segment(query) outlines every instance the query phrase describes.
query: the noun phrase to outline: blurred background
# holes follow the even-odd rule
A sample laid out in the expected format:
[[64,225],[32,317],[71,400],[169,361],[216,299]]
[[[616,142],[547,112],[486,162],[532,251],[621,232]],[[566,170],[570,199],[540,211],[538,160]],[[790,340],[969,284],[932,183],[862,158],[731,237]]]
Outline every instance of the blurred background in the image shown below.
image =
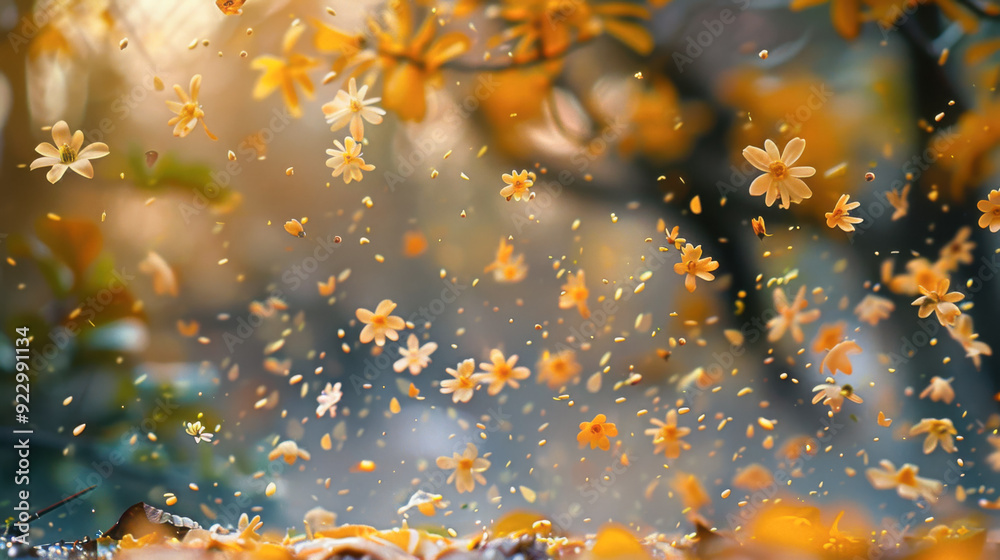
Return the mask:
[[[736,504],[755,490],[734,488],[733,475],[757,462],[777,481],[765,497],[821,509],[826,520],[847,509],[840,528],[967,519],[996,522],[978,500],[996,502],[989,436],[997,430],[1000,379],[989,355],[978,368],[944,327],[916,317],[914,283],[925,267],[952,279],[983,343],[998,348],[995,235],[977,226],[977,204],[995,184],[999,136],[997,6],[976,0],[821,2],[779,0],[618,2],[529,0],[377,3],[250,0],[232,15],[209,0],[0,1],[0,25],[8,44],[0,48],[0,253],[0,368],[12,373],[14,328],[32,330],[32,505],[37,509],[96,483],[96,490],[36,524],[36,542],[72,539],[108,529],[128,506],[140,500],[207,524],[235,524],[240,512],[259,512],[272,530],[300,525],[304,511],[321,505],[346,522],[395,527],[404,518],[396,512],[418,488],[445,496],[449,517],[412,518],[409,523],[471,532],[515,509],[541,511],[565,531],[585,531],[610,518],[644,531],[692,531],[695,515],[731,531],[754,516]],[[331,175],[325,152],[350,132],[330,130],[321,109],[353,75],[388,112],[382,124],[365,124],[364,160],[376,168],[351,184]],[[740,153],[771,138],[781,147],[796,136],[808,142],[799,164],[815,167],[811,198],[785,211],[747,193],[757,174]],[[862,348],[850,377],[837,376],[865,399],[833,416],[810,400],[824,349],[812,345],[820,326],[838,323]],[[446,369],[469,357],[483,363],[496,347],[533,372],[521,387],[455,404],[437,389]],[[110,149],[90,180],[69,172],[55,185],[29,166],[59,120]],[[884,459],[919,464],[921,475],[948,483],[933,509],[872,488],[863,472]],[[777,286],[793,297],[801,285],[820,319],[805,326],[805,341],[765,339]],[[371,309],[388,298],[413,326],[382,350],[358,342],[357,308]],[[460,495],[434,463],[470,443],[491,456],[486,486]],[[689,293],[673,269],[681,253],[663,237],[665,225],[721,263],[715,278]],[[167,104],[201,74],[199,100],[214,141],[197,126],[186,138],[174,137]],[[677,460],[654,455],[649,420],[681,406],[690,446]],[[960,436],[959,454],[924,454],[908,428],[925,417],[952,418]],[[610,452],[578,450],[577,426],[600,412],[619,427]],[[439,347],[417,377],[391,367],[409,332]],[[567,273],[585,270],[591,317],[557,305]],[[538,383],[544,352],[571,354],[581,371],[563,382]],[[864,221],[852,235],[827,227],[823,218],[848,193]],[[510,170],[536,172],[535,199],[520,202],[497,196]],[[528,271],[516,282],[487,271],[503,238]],[[315,418],[316,397],[328,382],[343,384],[337,418]],[[854,311],[865,296],[878,293],[896,309],[872,325]],[[975,244],[968,259],[946,270],[938,253],[961,234]],[[933,377],[954,378],[951,405],[917,397]],[[293,440],[312,457],[289,465],[266,455],[281,441]],[[695,473],[708,501],[693,499],[677,473]],[[909,211],[897,220],[886,192],[908,192]],[[215,436],[197,444],[184,426],[199,419]],[[749,222],[760,215],[773,236],[758,240]],[[291,237],[281,225],[299,219],[307,236]],[[0,470],[14,471],[13,453],[3,452]],[[885,429],[875,422],[880,411],[897,421]],[[316,287],[337,276],[332,296]],[[776,420],[774,432],[762,429],[757,417]],[[266,93],[267,67],[280,83]],[[14,394],[13,374],[4,376],[5,395]]]

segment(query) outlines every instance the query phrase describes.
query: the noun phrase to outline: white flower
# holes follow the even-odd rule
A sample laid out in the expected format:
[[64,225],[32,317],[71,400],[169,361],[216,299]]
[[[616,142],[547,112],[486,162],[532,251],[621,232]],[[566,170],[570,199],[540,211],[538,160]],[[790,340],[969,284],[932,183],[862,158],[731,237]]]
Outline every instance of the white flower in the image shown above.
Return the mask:
[[418,375],[430,362],[430,356],[438,347],[437,343],[433,342],[429,342],[420,347],[417,335],[410,334],[407,340],[408,348],[399,350],[401,358],[394,363],[393,369],[398,373],[408,368],[412,375]]
[[854,393],[852,387],[848,385],[841,386],[834,384],[832,378],[827,378],[827,383],[818,385],[812,390],[818,393],[813,398],[812,403],[817,405],[821,400],[823,405],[829,405],[833,413],[839,413],[842,407],[845,398],[859,404],[864,402],[858,395]]
[[316,412],[317,418],[322,417],[328,410],[330,413],[330,418],[336,418],[336,406],[341,399],[343,395],[341,391],[341,382],[334,384],[328,383],[322,392],[317,398],[318,405]]
[[196,443],[205,442],[210,442],[214,434],[209,432],[205,432],[205,428],[199,420],[193,423],[190,422],[186,423],[186,433],[194,437]]
[[55,145],[45,142],[38,144],[35,149],[42,157],[35,159],[30,165],[31,170],[43,167],[51,167],[45,178],[53,185],[60,180],[67,169],[71,169],[78,174],[87,178],[93,178],[94,172],[92,165],[89,160],[104,157],[110,153],[107,145],[101,142],[96,142],[82,148],[84,137],[83,132],[78,130],[71,135],[68,124],[64,121],[60,121],[52,127],[51,132]]
[[350,123],[350,129],[353,139],[360,142],[364,137],[364,120],[376,125],[381,123],[386,112],[381,108],[370,106],[382,99],[376,98],[364,99],[368,89],[367,85],[362,86],[359,91],[356,86],[356,80],[352,77],[349,82],[349,91],[340,90],[333,101],[327,103],[322,106],[327,122],[331,124],[331,130],[335,131]]
[[446,372],[451,375],[454,379],[448,379],[441,381],[440,392],[444,394],[452,393],[452,399],[454,403],[463,402],[468,402],[472,397],[476,388],[484,378],[485,374],[479,373],[474,373],[475,369],[475,363],[474,359],[469,358],[458,364],[457,369],[446,368]]

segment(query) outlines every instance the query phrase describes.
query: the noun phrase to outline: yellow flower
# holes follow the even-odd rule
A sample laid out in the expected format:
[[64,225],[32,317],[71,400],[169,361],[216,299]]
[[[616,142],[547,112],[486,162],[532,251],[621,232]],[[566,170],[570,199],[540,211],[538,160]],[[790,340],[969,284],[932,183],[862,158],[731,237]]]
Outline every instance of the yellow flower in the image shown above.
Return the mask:
[[939,443],[944,451],[951,453],[956,451],[953,435],[957,435],[957,431],[950,419],[946,418],[941,419],[925,418],[911,428],[909,435],[914,436],[925,433],[927,434],[923,446],[923,450],[924,454],[929,454],[935,450]]
[[850,362],[849,354],[854,354],[861,353],[863,349],[854,341],[848,340],[839,343],[828,352],[821,362],[819,372],[823,373],[824,369],[828,369],[831,375],[835,375],[837,371],[841,371],[848,375],[853,373],[853,368]]
[[947,279],[943,279],[938,282],[936,289],[932,291],[921,285],[917,287],[923,295],[912,302],[912,306],[919,306],[918,314],[919,318],[927,318],[933,311],[942,326],[949,326],[953,325],[957,317],[961,314],[961,310],[953,302],[961,301],[966,296],[959,292],[948,292],[950,281]]
[[569,274],[566,283],[562,286],[558,304],[560,309],[568,309],[573,307],[577,307],[582,318],[586,319],[590,317],[590,312],[587,303],[589,292],[585,285],[585,277],[584,272],[581,268],[575,275]]
[[814,309],[807,312],[803,310],[809,305],[805,297],[806,286],[801,286],[792,303],[788,303],[787,297],[783,289],[779,287],[774,289],[773,296],[774,304],[778,315],[768,321],[766,325],[769,330],[767,339],[771,342],[775,342],[781,339],[786,331],[790,332],[794,341],[799,344],[805,339],[800,325],[811,323],[820,317],[820,309]]
[[664,231],[666,238],[666,240],[669,245],[673,245],[676,249],[681,250],[682,246],[686,243],[686,238],[679,238],[679,226],[674,226],[672,230],[666,225]]
[[780,196],[782,208],[789,208],[792,202],[797,203],[812,196],[812,190],[800,179],[815,175],[814,167],[789,167],[801,157],[806,144],[804,139],[796,137],[790,140],[786,145],[783,153],[779,154],[777,146],[769,139],[765,141],[765,150],[748,145],[743,151],[744,157],[757,169],[766,172],[751,183],[749,191],[752,196],[766,195],[765,204],[770,207]]
[[893,302],[887,298],[871,294],[867,294],[855,308],[854,312],[858,317],[859,321],[865,322],[875,327],[881,320],[888,319],[895,306]]
[[581,448],[585,447],[589,443],[591,450],[598,447],[603,450],[608,450],[610,447],[609,437],[616,437],[618,433],[615,423],[606,423],[607,417],[602,414],[597,414],[591,422],[582,422],[579,426],[580,431],[577,438]]
[[308,461],[311,457],[310,453],[304,449],[300,449],[294,441],[286,440],[277,445],[268,455],[269,461],[273,461],[279,458],[283,458],[286,463],[290,465],[295,463],[298,458]]
[[342,174],[345,184],[349,184],[352,180],[360,182],[363,178],[362,171],[371,171],[375,169],[374,164],[366,164],[362,156],[361,144],[356,142],[351,136],[345,137],[343,145],[340,141],[334,140],[335,149],[327,149],[326,153],[331,156],[326,162],[326,166],[333,169],[332,176],[336,177]]
[[489,384],[488,391],[489,395],[496,395],[508,384],[515,389],[520,387],[518,381],[530,378],[530,370],[526,367],[515,367],[519,356],[513,355],[506,359],[501,351],[494,348],[490,353],[490,359],[492,363],[480,363],[480,368],[484,371],[482,379]]
[[543,352],[537,366],[538,371],[537,382],[541,383],[545,382],[550,389],[555,390],[566,385],[576,378],[581,373],[582,368],[575,358],[575,352],[571,349],[566,349],[552,355],[547,349]]
[[441,67],[447,62],[464,54],[472,44],[470,38],[459,32],[451,32],[435,37],[439,26],[437,14],[428,13],[419,27],[415,28],[412,11],[413,2],[396,0],[389,3],[389,8],[382,13],[382,18],[369,18],[369,27],[375,38],[379,60],[383,70],[383,101],[385,109],[393,111],[403,120],[420,121],[426,116],[426,90],[428,84],[441,85]]
[[979,219],[978,223],[981,228],[988,229],[994,233],[1000,230],[1000,190],[991,190],[987,198],[978,202],[977,207],[983,214]]
[[527,200],[528,196],[528,190],[532,185],[537,176],[533,173],[523,169],[519,174],[515,169],[509,174],[503,174],[502,178],[506,185],[500,190],[500,195],[504,197],[509,201],[512,197],[515,201]]
[[207,135],[213,140],[219,139],[209,131],[204,120],[205,114],[197,99],[202,79],[201,74],[195,74],[190,81],[190,95],[183,90],[180,85],[174,84],[174,90],[182,103],[169,100],[165,101],[169,109],[177,115],[169,120],[167,124],[174,127],[173,133],[174,137],[186,137],[194,128],[196,124],[200,122]]
[[667,412],[665,422],[655,418],[650,421],[656,427],[645,429],[645,435],[653,437],[654,455],[663,452],[667,458],[674,459],[678,458],[682,450],[689,450],[692,446],[681,439],[690,434],[690,428],[677,426],[677,411],[672,409]]
[[854,224],[860,223],[864,220],[861,218],[849,216],[848,212],[860,206],[860,202],[847,203],[851,195],[846,194],[842,194],[837,202],[833,211],[825,214],[828,227],[833,228],[838,227],[846,232],[855,231]]
[[475,359],[469,358],[458,364],[456,369],[446,368],[446,372],[451,375],[454,379],[446,379],[440,382],[440,392],[443,394],[452,394],[452,399],[454,403],[467,402],[472,398],[474,391],[483,380],[485,375],[481,373],[474,373],[475,369]]
[[485,267],[484,272],[488,272],[493,271],[495,281],[503,283],[515,283],[521,281],[526,277],[528,268],[524,263],[524,255],[520,254],[512,258],[514,246],[507,243],[505,238],[501,238],[499,247],[497,250],[495,260]]
[[397,331],[406,328],[405,322],[401,317],[389,315],[398,305],[388,299],[384,299],[378,305],[374,313],[364,308],[359,308],[356,312],[357,319],[366,325],[360,333],[360,342],[365,344],[374,340],[378,346],[383,346],[386,339],[397,341],[399,337]]
[[214,433],[206,432],[204,427],[199,420],[192,423],[186,423],[185,429],[186,433],[194,438],[197,444],[203,441],[210,442],[214,435]]
[[95,142],[81,149],[84,139],[84,133],[78,130],[71,135],[68,124],[64,121],[59,121],[52,127],[51,132],[55,145],[45,142],[38,144],[35,149],[37,153],[43,156],[34,160],[30,165],[31,170],[43,167],[51,167],[46,176],[47,180],[53,184],[60,180],[67,169],[71,169],[78,174],[87,178],[93,178],[94,173],[92,165],[89,160],[104,157],[110,153],[107,145],[101,142]]
[[683,275],[687,275],[685,279],[685,287],[690,292],[694,292],[696,288],[696,277],[706,281],[712,281],[716,277],[710,272],[716,270],[720,264],[709,257],[701,258],[702,252],[701,245],[696,247],[688,242],[682,250],[682,263],[674,263],[674,269],[677,274]]
[[286,106],[293,117],[298,118],[302,116],[302,110],[296,88],[297,83],[307,98],[312,99],[314,95],[314,86],[308,75],[309,71],[318,65],[318,60],[292,51],[296,43],[306,29],[304,25],[297,24],[290,27],[286,32],[283,39],[283,57],[268,55],[258,56],[251,62],[251,68],[264,72],[259,78],[252,93],[254,99],[261,100],[272,94],[276,89],[280,88]]
[[368,88],[367,84],[357,89],[356,81],[353,77],[349,79],[348,91],[339,90],[334,100],[323,105],[322,110],[326,118],[327,122],[331,124],[331,130],[335,131],[349,124],[353,139],[359,142],[364,138],[364,121],[374,124],[380,124],[386,112],[381,108],[370,106],[380,101],[380,97],[365,99]]
[[949,405],[953,401],[955,394],[954,389],[950,386],[954,378],[945,379],[938,376],[933,376],[930,381],[929,385],[920,393],[919,398],[922,399],[929,396],[931,400],[935,402],[942,401]]
[[485,477],[481,473],[487,470],[490,466],[490,461],[485,458],[478,457],[478,450],[473,443],[468,443],[463,454],[453,453],[453,457],[442,456],[437,458],[436,463],[439,468],[446,470],[455,470],[445,482],[450,485],[454,479],[458,493],[469,492],[473,491],[477,482],[482,485],[486,485]]

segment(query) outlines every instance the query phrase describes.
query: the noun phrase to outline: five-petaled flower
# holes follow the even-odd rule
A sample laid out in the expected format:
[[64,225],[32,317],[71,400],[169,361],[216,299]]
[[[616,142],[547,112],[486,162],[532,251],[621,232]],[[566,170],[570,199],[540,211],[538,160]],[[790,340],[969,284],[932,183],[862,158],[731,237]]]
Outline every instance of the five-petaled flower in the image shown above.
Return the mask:
[[912,437],[924,433],[928,434],[923,443],[923,450],[924,454],[929,454],[935,450],[940,442],[942,449],[948,453],[952,453],[956,451],[954,440],[954,436],[957,435],[957,431],[953,424],[952,420],[947,418],[938,419],[930,418],[924,418],[917,424],[912,427],[909,433]]
[[568,309],[576,306],[583,320],[589,318],[590,312],[587,303],[589,292],[585,285],[585,274],[581,268],[575,275],[569,274],[566,282],[562,287],[558,304],[560,309]]
[[512,198],[517,201],[526,200],[528,196],[528,190],[533,184],[536,177],[535,173],[523,169],[519,174],[516,170],[512,170],[510,174],[503,174],[502,178],[506,185],[500,190],[500,195],[504,197],[509,201]]
[[475,373],[475,359],[469,358],[458,364],[456,369],[446,368],[446,372],[451,375],[454,379],[446,379],[440,382],[440,392],[443,394],[452,394],[452,399],[454,403],[463,402],[468,402],[472,397],[477,386],[483,381],[485,374],[479,373]]
[[321,417],[328,411],[331,418],[336,417],[336,407],[343,395],[341,391],[341,383],[332,384],[328,382],[325,387],[317,398],[318,405],[316,411],[317,418]]
[[336,149],[327,149],[326,153],[331,156],[326,162],[326,166],[333,169],[332,176],[336,177],[342,174],[345,183],[349,184],[352,180],[359,181],[363,179],[362,171],[371,171],[375,169],[374,165],[365,163],[362,157],[361,144],[356,142],[352,137],[347,136],[343,143],[335,139],[334,144]]
[[987,198],[978,202],[977,207],[983,214],[978,221],[979,226],[984,229],[988,228],[992,232],[1000,231],[1000,190],[991,190]]
[[921,318],[929,317],[931,313],[935,314],[941,325],[946,326],[952,326],[959,315],[961,315],[961,311],[955,303],[965,298],[964,294],[957,292],[948,292],[950,281],[942,278],[937,284],[936,289],[930,290],[921,285],[917,287],[923,295],[912,302],[912,306],[919,306],[918,315]]
[[366,325],[362,330],[359,337],[361,343],[368,343],[374,340],[378,346],[383,346],[387,338],[393,341],[398,340],[398,331],[406,327],[406,323],[401,317],[390,315],[397,305],[389,299],[384,299],[379,303],[374,312],[360,307],[356,312],[356,318]]
[[874,488],[882,490],[895,488],[900,497],[915,501],[921,497],[931,503],[935,503],[943,490],[943,484],[938,481],[917,476],[919,469],[916,465],[906,463],[898,471],[890,460],[882,460],[880,463],[881,469],[871,468],[866,471],[867,477]]
[[530,378],[530,371],[526,366],[515,367],[518,359],[518,355],[513,355],[506,359],[500,349],[493,349],[490,354],[491,363],[480,363],[480,367],[483,371],[483,381],[489,384],[488,391],[489,395],[496,395],[508,384],[515,389],[519,387],[518,381]]
[[677,419],[678,415],[676,410],[672,409],[667,412],[665,422],[655,418],[649,421],[656,427],[645,429],[645,435],[654,437],[653,442],[655,446],[654,454],[664,453],[667,458],[674,459],[678,458],[682,450],[689,450],[692,446],[681,439],[691,433],[690,428],[677,426]]
[[348,91],[340,90],[334,99],[322,106],[322,110],[328,123],[332,124],[330,130],[335,131],[349,124],[352,138],[359,142],[364,138],[364,121],[376,125],[381,123],[386,112],[382,108],[371,106],[382,99],[377,97],[365,99],[368,88],[367,84],[358,89],[354,77],[349,80]]
[[201,74],[195,74],[190,81],[190,95],[178,84],[173,85],[174,90],[181,101],[180,103],[170,100],[166,101],[168,108],[177,115],[170,119],[167,124],[174,127],[173,133],[174,137],[185,137],[193,130],[197,123],[201,123],[206,134],[213,140],[219,139],[208,129],[204,119],[205,113],[198,101],[198,96],[202,79]]
[[589,443],[591,449],[599,448],[607,451],[610,447],[609,437],[613,437],[617,436],[618,432],[615,424],[606,422],[607,418],[604,414],[597,414],[591,422],[582,422],[579,426],[579,432],[577,439],[582,449]]
[[43,167],[51,167],[46,176],[48,181],[54,184],[62,178],[67,169],[71,169],[78,174],[89,179],[93,177],[94,173],[92,165],[89,160],[104,157],[110,153],[107,145],[101,142],[94,142],[81,149],[84,139],[84,133],[78,130],[71,135],[68,124],[64,121],[59,121],[51,129],[54,145],[47,142],[42,142],[36,146],[35,151],[43,156],[34,160],[30,165],[31,170]]
[[683,275],[687,275],[685,279],[685,287],[690,292],[694,292],[696,288],[696,277],[706,281],[712,281],[716,277],[710,272],[715,270],[719,267],[719,263],[710,257],[701,258],[702,253],[701,244],[696,247],[689,243],[687,243],[682,250],[682,263],[674,263],[674,269],[677,274]]
[[481,485],[486,485],[486,480],[482,473],[490,467],[491,462],[484,457],[478,457],[478,450],[474,444],[470,442],[462,454],[454,453],[452,457],[441,456],[436,459],[437,468],[455,471],[446,479],[446,484],[450,484],[455,480],[457,491],[461,493],[473,491],[477,482]]
[[399,350],[401,358],[394,363],[393,368],[398,374],[408,368],[411,375],[418,375],[431,361],[430,356],[438,347],[437,343],[433,342],[429,342],[421,346],[417,337],[415,334],[410,334],[407,340],[407,344],[408,348],[402,348]]
[[779,153],[776,144],[769,139],[765,141],[765,150],[749,145],[743,150],[743,154],[749,163],[758,169],[765,172],[751,183],[749,191],[752,196],[766,195],[765,204],[770,207],[780,196],[782,208],[789,208],[792,203],[798,203],[811,197],[812,191],[801,179],[815,175],[815,168],[806,166],[791,167],[802,155],[806,143],[804,139],[796,137],[790,140],[786,145],[783,153]]
[[849,215],[850,211],[860,206],[860,202],[848,202],[850,195],[846,194],[842,194],[838,200],[832,212],[827,212],[825,215],[828,227],[833,228],[839,227],[842,231],[849,232],[855,231],[854,225],[862,222],[863,218],[853,217]]

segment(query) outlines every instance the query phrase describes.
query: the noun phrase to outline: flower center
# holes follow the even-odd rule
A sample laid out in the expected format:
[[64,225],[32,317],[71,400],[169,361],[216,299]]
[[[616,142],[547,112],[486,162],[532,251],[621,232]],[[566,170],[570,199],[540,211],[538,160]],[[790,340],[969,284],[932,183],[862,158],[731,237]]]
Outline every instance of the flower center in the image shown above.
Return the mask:
[[992,213],[995,216],[1000,216],[1000,206],[997,206],[993,208]]
[[471,470],[473,465],[473,460],[466,458],[461,458],[458,462],[458,470]]
[[352,98],[350,102],[350,108],[352,112],[357,112],[361,111],[362,107],[362,103],[357,99],[356,98]]
[[593,424],[590,429],[591,433],[596,436],[600,436],[603,432],[603,428],[601,424]]
[[780,161],[775,161],[769,164],[769,171],[772,176],[776,179],[782,179],[786,177],[787,173],[787,169],[784,163]]
[[912,486],[916,486],[916,476],[912,469],[904,468],[898,474],[897,479],[900,485]]
[[63,144],[59,150],[60,154],[60,161],[65,164],[69,164],[77,160],[77,153],[72,147],[67,144]]
[[511,372],[511,368],[505,363],[502,363],[495,366],[494,371],[494,375],[498,378],[503,379],[508,378]]
[[[378,315],[374,315],[370,323],[375,326],[386,326],[386,317]],[[346,162],[346,157],[345,160]]]

